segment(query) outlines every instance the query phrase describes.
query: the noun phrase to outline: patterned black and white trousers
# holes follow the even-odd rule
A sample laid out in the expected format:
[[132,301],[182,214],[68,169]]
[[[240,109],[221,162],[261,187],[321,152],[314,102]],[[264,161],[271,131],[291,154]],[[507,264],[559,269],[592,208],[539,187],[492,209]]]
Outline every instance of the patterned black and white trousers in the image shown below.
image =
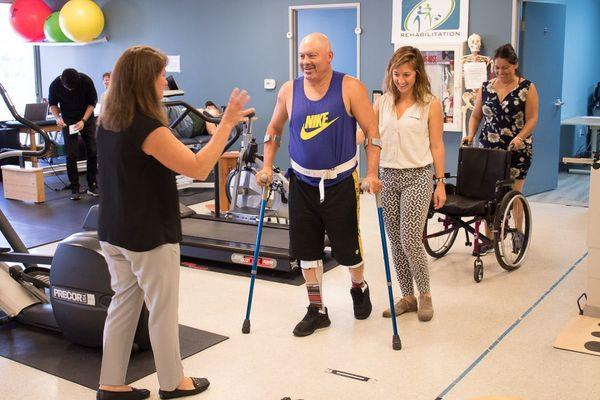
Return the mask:
[[422,241],[422,235],[432,195],[433,185],[431,168],[429,166],[421,168],[405,169],[381,168],[383,216],[392,251],[394,265],[401,291],[403,296],[414,295],[413,278],[420,293],[430,293],[428,263],[427,256]]

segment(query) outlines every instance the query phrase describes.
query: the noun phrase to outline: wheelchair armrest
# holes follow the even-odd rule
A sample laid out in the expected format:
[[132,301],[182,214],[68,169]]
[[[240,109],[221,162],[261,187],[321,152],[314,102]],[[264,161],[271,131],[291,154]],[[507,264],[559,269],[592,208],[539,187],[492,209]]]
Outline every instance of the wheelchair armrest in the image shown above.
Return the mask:
[[454,195],[455,193],[456,195],[456,187],[455,185],[450,183],[446,183],[445,186],[445,191],[447,195],[450,194]]
[[498,189],[504,187],[509,187],[513,185],[514,183],[514,179],[508,179],[504,180],[500,180],[496,182],[496,189]]

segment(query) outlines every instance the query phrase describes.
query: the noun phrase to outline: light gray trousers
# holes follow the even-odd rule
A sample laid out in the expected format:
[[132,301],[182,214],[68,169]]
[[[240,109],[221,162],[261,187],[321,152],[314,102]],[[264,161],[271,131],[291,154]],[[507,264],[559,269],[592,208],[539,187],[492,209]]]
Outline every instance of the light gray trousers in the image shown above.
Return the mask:
[[183,368],[180,355],[178,318],[180,253],[179,244],[165,244],[146,252],[135,252],[104,242],[100,242],[107,263],[111,278],[111,287],[115,293],[110,304],[104,330],[102,367],[100,377],[100,385],[124,386],[134,335],[144,301],[149,311],[149,331],[160,388],[169,391],[176,389],[183,378]]

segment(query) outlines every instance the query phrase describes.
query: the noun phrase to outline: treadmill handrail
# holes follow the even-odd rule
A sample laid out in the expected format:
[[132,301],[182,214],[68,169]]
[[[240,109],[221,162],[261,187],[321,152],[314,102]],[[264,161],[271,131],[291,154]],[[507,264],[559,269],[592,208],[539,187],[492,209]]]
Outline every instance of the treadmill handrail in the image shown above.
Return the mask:
[[[205,111],[202,113],[187,103],[178,99],[177,101],[169,101],[163,102],[164,106],[167,107],[181,106],[185,108],[185,111],[169,125],[169,129],[174,129],[190,112],[207,122],[218,124],[221,122],[221,118],[215,117],[209,114]],[[243,131],[241,124],[239,124],[234,127],[235,133],[231,135],[227,142],[223,152],[226,152],[239,138]]]
[[16,110],[3,85],[0,82],[0,93],[9,111],[15,120],[34,131],[42,136],[43,140],[43,148],[39,150],[26,150],[12,149],[8,151],[0,151],[0,159],[3,159],[13,157],[42,157],[51,151],[51,140],[47,132],[45,131],[33,122],[21,116]]

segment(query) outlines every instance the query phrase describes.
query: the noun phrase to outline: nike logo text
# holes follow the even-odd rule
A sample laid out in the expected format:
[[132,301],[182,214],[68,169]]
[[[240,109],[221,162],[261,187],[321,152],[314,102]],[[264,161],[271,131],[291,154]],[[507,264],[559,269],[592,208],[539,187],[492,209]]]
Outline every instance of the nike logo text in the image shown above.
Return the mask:
[[[336,117],[333,121],[328,121],[329,112],[319,114],[311,115],[306,116],[305,122],[302,127],[300,135],[302,140],[308,140],[314,137],[320,133],[336,121],[340,117]],[[313,129],[309,131],[306,129]]]

